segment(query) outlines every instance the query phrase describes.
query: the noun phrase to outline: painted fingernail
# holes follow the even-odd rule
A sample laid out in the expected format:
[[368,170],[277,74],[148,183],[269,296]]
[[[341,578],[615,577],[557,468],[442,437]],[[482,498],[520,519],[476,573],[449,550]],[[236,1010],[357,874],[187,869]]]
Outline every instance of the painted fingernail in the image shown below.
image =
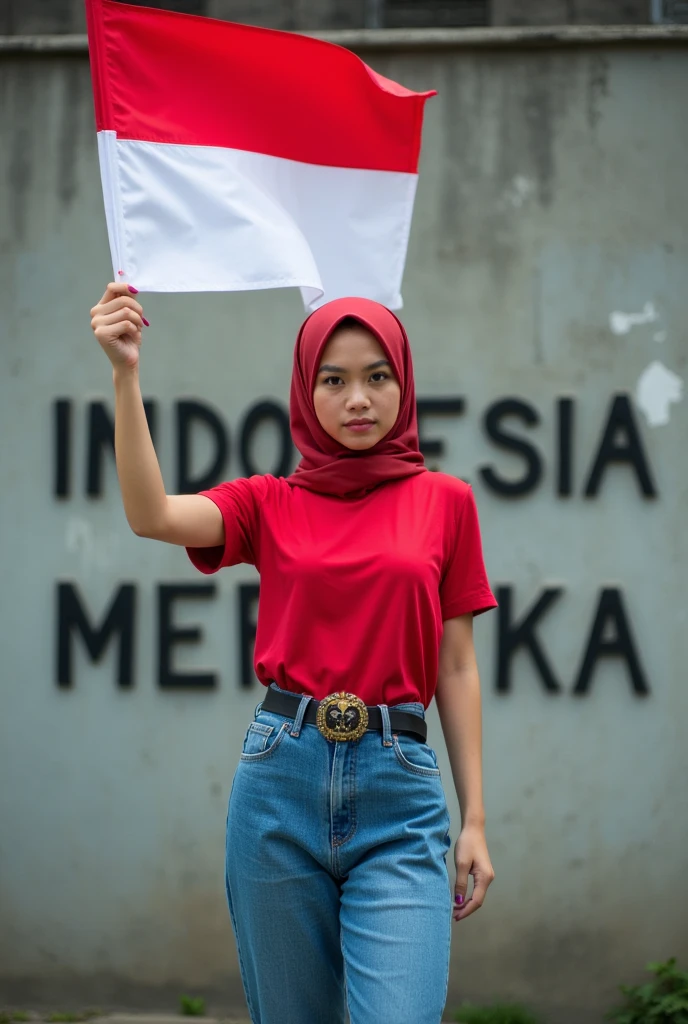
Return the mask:
[[460,894],[456,894],[455,898],[455,902],[460,905],[463,904],[463,896]]
[[131,285],[128,285],[128,290],[133,294],[138,294],[138,289]]
[[144,317],[142,317],[142,321],[145,326],[149,328],[150,324],[148,320]]

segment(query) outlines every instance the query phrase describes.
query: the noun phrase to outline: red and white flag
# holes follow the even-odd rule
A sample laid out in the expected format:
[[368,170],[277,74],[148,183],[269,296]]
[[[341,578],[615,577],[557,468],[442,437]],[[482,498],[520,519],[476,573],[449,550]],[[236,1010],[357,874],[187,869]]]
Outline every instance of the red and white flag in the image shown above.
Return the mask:
[[90,54],[105,208],[114,272],[144,291],[207,291],[299,286],[308,309],[345,294],[369,297],[395,309],[402,305],[400,289],[416,187],[424,102],[433,92],[415,93],[377,74],[349,50],[314,38],[104,0],[86,0]]

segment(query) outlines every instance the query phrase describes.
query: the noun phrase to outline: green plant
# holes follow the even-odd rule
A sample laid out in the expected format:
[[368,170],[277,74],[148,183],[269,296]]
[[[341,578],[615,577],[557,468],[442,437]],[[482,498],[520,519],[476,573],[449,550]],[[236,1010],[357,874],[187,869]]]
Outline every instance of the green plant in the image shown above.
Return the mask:
[[181,1014],[188,1016],[203,1016],[205,1013],[205,1000],[201,997],[194,997],[183,994],[180,998],[180,1004]]
[[466,1003],[455,1015],[455,1020],[461,1024],[538,1024],[537,1020],[525,1009],[517,1005],[497,1005],[482,1007],[472,1006]]
[[11,1021],[16,1022],[27,1022],[31,1020],[31,1015],[25,1011],[16,1011],[10,1014]]
[[676,968],[676,959],[672,958],[665,962],[648,964],[646,969],[655,975],[655,980],[636,986],[620,986],[620,990],[626,998],[626,1004],[607,1012],[606,1018],[620,1024],[688,1024],[688,973]]

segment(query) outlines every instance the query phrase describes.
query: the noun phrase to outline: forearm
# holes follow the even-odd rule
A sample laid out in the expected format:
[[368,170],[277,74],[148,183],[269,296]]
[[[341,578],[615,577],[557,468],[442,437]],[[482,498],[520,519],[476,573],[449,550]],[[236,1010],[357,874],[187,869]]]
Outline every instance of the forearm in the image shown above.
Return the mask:
[[462,826],[471,825],[484,826],[485,820],[482,780],[482,723],[480,682],[477,666],[473,664],[455,671],[440,674],[436,694],[436,701],[451,767],[453,779],[461,811]]
[[118,476],[125,513],[129,524],[135,533],[144,536],[154,534],[164,520],[167,504],[167,498],[161,473],[146,418],[139,385],[138,368],[113,369],[113,381],[115,393],[115,451]]

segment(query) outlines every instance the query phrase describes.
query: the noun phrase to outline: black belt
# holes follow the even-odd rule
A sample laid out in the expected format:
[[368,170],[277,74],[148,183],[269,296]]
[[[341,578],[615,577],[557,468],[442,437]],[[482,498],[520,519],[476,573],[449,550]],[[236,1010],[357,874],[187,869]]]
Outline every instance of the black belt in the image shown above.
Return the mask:
[[[366,706],[351,694],[332,694],[320,702],[310,699],[303,720],[307,724],[315,724],[327,738],[338,740],[346,740],[358,738],[364,731],[382,731],[382,713],[378,706]],[[269,686],[261,707],[266,711],[272,712],[291,718],[295,718],[303,695],[286,693]],[[427,737],[427,728],[425,720],[418,715],[412,713],[389,708],[390,725],[393,732],[401,732],[410,734],[424,743]],[[367,722],[364,729],[355,720],[358,708],[367,712]],[[352,719],[351,728],[346,725],[343,715],[339,712],[340,706]]]

